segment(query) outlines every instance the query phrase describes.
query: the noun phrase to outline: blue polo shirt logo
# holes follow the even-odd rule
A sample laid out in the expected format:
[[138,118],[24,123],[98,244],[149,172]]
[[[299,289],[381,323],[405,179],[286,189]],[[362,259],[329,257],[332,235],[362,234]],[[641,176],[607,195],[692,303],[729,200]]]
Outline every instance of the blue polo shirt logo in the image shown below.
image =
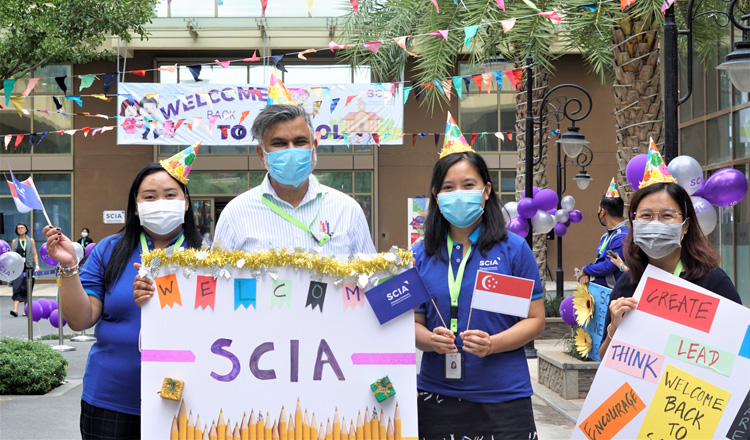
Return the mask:
[[501,259],[502,258],[498,257],[494,259],[490,259],[480,260],[479,263],[480,270],[496,271],[499,268]]

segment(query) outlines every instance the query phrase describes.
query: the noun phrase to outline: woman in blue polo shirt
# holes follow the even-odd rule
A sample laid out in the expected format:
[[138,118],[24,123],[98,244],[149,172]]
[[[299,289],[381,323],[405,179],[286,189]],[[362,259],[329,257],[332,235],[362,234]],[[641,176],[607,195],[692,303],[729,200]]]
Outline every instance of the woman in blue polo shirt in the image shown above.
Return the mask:
[[[543,290],[535,258],[524,239],[506,230],[499,199],[492,185],[490,175],[483,159],[467,147],[455,153],[443,152],[433,171],[429,208],[426,220],[424,241],[415,246],[415,264],[434,303],[428,303],[415,314],[417,347],[424,352],[418,380],[419,395],[418,406],[420,438],[443,439],[484,436],[488,438],[517,439],[533,438],[536,431],[530,397],[533,393],[523,346],[544,331]],[[479,270],[534,280],[532,299],[527,319],[471,308],[474,283]]]
[[59,229],[48,225],[44,230],[49,255],[59,262],[58,276],[61,282],[62,312],[72,330],[83,330],[96,325],[95,334],[97,340],[90,351],[83,381],[80,427],[82,439],[140,439],[140,355],[138,345],[141,313],[133,298],[133,284],[138,272],[133,263],[141,262],[141,253],[157,248],[178,247],[199,247],[201,242],[196,226],[186,185],[174,177],[161,164],[153,163],[143,168],[136,177],[129,192],[125,226],[119,233],[102,239],[89,256],[85,267],[81,269],[71,241]]

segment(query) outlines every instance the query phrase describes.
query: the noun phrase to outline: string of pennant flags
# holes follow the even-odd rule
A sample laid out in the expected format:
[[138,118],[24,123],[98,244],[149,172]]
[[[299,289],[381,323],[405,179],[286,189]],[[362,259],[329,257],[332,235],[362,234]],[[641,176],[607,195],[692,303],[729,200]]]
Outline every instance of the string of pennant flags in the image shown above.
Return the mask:
[[[463,86],[469,95],[472,83],[476,85],[479,93],[483,93],[483,86],[487,93],[491,93],[492,83],[496,82],[498,91],[502,88],[502,76],[506,76],[514,90],[518,90],[522,72],[528,65],[520,68],[503,71],[496,71],[466,76],[456,76],[434,80],[418,85],[425,88],[437,87],[450,100],[454,92],[460,99],[464,99]],[[48,115],[55,114],[67,117],[80,116],[122,121],[122,124],[133,124],[140,126],[147,122],[152,130],[162,123],[144,116],[125,117],[117,115],[113,116],[83,112],[68,113],[61,110],[63,106],[57,97],[53,98],[57,111],[24,109],[21,102],[10,99],[19,115],[28,114],[32,111]],[[340,86],[330,86],[310,87],[319,100],[313,103],[313,117],[319,111],[325,99],[330,102],[331,112],[339,105],[341,98],[332,98],[330,90]],[[39,144],[49,132],[29,133],[0,135],[5,141],[5,150],[11,143],[12,137],[17,136],[13,147],[17,148],[26,136],[32,147]],[[195,117],[191,123],[184,119],[163,121],[164,125],[175,131],[184,124],[192,131],[197,129],[203,122],[203,117]],[[51,133],[73,135],[81,131],[86,137],[90,131],[93,135],[113,129],[110,127],[85,127],[80,129],[60,130]],[[392,98],[398,85],[404,85],[406,82],[376,83],[374,85],[386,91],[384,98],[386,103]],[[217,121],[231,117],[235,114],[231,112],[221,115],[213,115],[207,118],[208,125],[201,125],[210,133]],[[71,96],[65,95],[67,99],[83,106],[82,97],[88,96],[110,100],[113,96],[99,95],[81,95]],[[403,104],[407,102],[414,86],[403,86]],[[349,105],[357,96],[346,96],[343,106]],[[394,134],[380,133],[372,136],[378,145],[380,140],[374,138],[382,134],[385,138]],[[208,92],[197,92],[206,95],[206,103],[213,108]],[[117,94],[131,101],[135,101],[131,94]],[[243,110],[239,124],[251,113]],[[260,90],[250,88],[247,92],[254,93],[260,98]],[[145,98],[159,99],[159,94],[147,94]],[[227,95],[237,94],[236,90],[226,90]],[[174,97],[185,100],[184,94],[176,94]],[[419,100],[419,88],[414,93],[415,99]]]
[[[435,31],[427,33],[401,36],[363,43],[360,45],[376,54],[384,43],[395,43],[411,56],[419,56],[406,48],[407,39],[426,36],[442,37],[447,41],[450,32],[463,30],[465,35],[464,42],[469,49],[471,41],[481,27],[500,24],[506,33],[512,30],[517,20],[521,20],[541,16],[545,17],[556,23],[560,23],[562,19],[559,14],[574,9],[587,9],[594,12],[600,3],[594,2],[562,9],[544,12],[538,9],[531,0],[522,0],[536,11],[536,13],[504,20],[492,21],[470,26]],[[352,48],[359,45],[345,44],[339,44],[331,40],[327,48],[309,49],[297,52],[259,57],[255,49],[251,57],[245,58],[221,61],[217,59],[212,62],[184,65],[195,79],[199,81],[202,67],[216,65],[227,68],[233,63],[242,62],[250,63],[269,60],[279,70],[287,72],[282,62],[285,57],[293,56],[306,61],[305,55],[327,50],[331,51]],[[103,76],[103,95],[107,95],[110,88],[116,81],[118,72],[78,75],[46,76],[31,78],[25,90],[20,96],[25,97],[37,86],[42,79],[53,79],[63,94],[67,95],[68,88],[65,82],[68,77],[76,77],[80,80],[79,91],[91,87],[96,80]],[[144,77],[148,72],[159,71],[175,72],[179,64],[149,69],[128,70],[120,73]],[[3,83],[7,107],[17,79],[6,79]],[[636,0],[609,0],[615,2],[620,1],[623,8]],[[496,0],[499,7],[505,12],[503,0]],[[674,0],[663,0],[667,3],[674,3]],[[92,96],[103,99],[102,94]],[[43,81],[42,84],[54,85]]]

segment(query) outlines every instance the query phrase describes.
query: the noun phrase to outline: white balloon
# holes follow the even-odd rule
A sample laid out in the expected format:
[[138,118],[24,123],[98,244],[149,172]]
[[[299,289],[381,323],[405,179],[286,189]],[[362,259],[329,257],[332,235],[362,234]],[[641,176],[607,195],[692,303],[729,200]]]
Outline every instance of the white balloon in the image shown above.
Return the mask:
[[535,232],[545,234],[551,231],[554,227],[556,223],[554,218],[547,212],[542,210],[538,210],[536,214],[532,217],[531,222]]
[[554,218],[557,223],[563,223],[567,222],[569,218],[569,212],[563,209],[558,209],[555,214]]
[[7,252],[0,255],[0,280],[8,282],[15,280],[22,272],[24,268],[24,258],[19,254],[15,252]]
[[718,218],[716,208],[709,202],[707,200],[700,197],[691,197],[691,200],[695,209],[698,222],[704,235],[708,235],[715,229]]
[[517,202],[512,201],[507,203],[503,207],[503,214],[505,219],[506,225],[513,218],[518,216],[517,206]]
[[703,172],[701,166],[695,158],[689,156],[683,155],[674,158],[668,165],[667,167],[671,175],[676,179],[678,184],[684,188],[688,193],[690,195],[694,194],[701,186],[703,182]]
[[73,242],[73,244],[76,256],[79,262],[83,259],[84,255],[84,250],[81,244],[77,242]]
[[567,195],[562,198],[561,203],[561,208],[569,212],[575,208],[575,200],[572,196],[568,195]]

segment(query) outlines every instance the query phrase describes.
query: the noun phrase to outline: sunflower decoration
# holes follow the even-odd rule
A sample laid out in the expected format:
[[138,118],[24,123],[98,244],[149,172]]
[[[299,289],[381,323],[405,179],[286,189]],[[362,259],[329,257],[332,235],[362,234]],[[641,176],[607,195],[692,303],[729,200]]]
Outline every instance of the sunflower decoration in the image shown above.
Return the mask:
[[592,340],[590,335],[583,329],[579,327],[576,332],[575,338],[575,343],[577,351],[584,357],[587,357],[591,351],[592,347]]
[[577,288],[575,289],[573,303],[576,316],[576,320],[579,326],[583,327],[587,325],[593,316],[594,310],[594,300],[588,289],[585,285],[579,284]]

